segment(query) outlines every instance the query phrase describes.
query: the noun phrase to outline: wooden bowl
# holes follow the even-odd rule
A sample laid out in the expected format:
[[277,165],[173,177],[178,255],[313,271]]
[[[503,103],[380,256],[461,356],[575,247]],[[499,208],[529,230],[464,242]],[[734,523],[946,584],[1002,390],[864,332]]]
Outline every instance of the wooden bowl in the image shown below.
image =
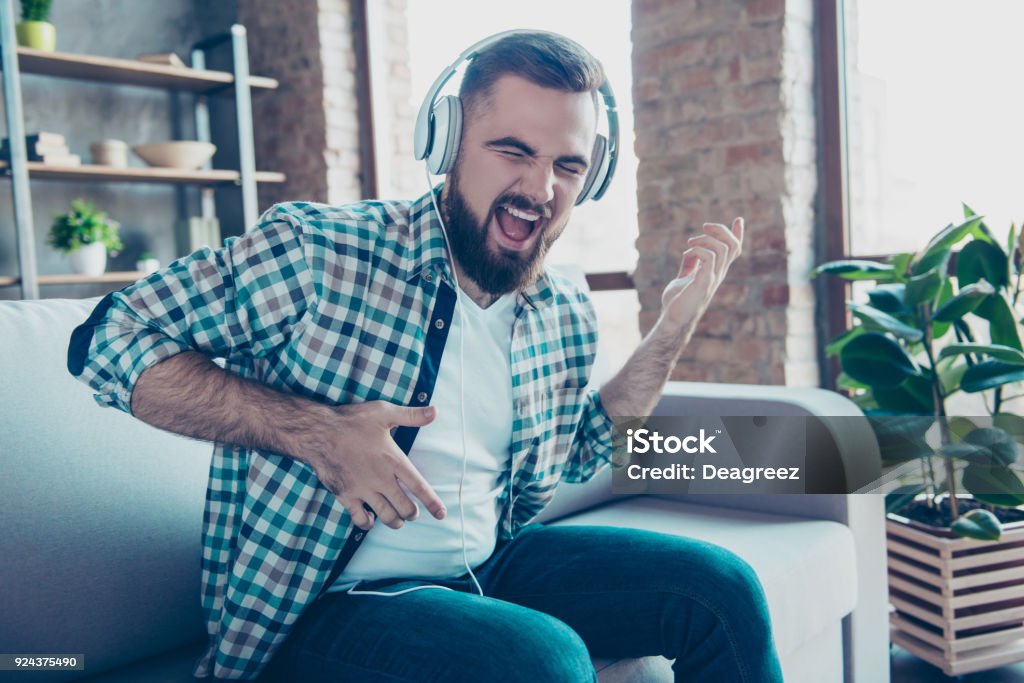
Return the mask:
[[195,170],[204,164],[212,157],[216,150],[216,146],[210,143],[195,141],[169,141],[169,142],[132,145],[132,151],[151,166]]

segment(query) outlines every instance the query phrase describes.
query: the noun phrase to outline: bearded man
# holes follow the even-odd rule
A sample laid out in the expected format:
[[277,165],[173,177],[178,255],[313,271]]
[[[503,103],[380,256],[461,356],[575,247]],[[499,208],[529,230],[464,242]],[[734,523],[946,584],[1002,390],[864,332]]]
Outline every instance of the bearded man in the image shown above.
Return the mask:
[[725,272],[741,250],[743,223],[707,224],[681,256],[679,276],[664,289],[662,316],[618,374],[597,391],[588,387],[597,338],[594,310],[584,291],[544,268],[545,254],[566,228],[595,160],[601,64],[573,40],[541,32],[520,32],[495,41],[472,58],[459,91],[465,119],[455,163],[441,189],[413,201],[369,201],[339,206],[294,201],[273,206],[243,237],[228,238],[222,248],[201,250],[104,299],[72,336],[68,368],[96,391],[98,400],[163,429],[215,442],[204,520],[201,597],[211,641],[194,674],[199,678],[307,681],[595,681],[591,657],[662,655],[675,660],[676,681],[781,681],[763,590],[749,565],[722,548],[685,538],[635,529],[531,524],[561,482],[585,482],[611,461],[613,416],[647,416]]

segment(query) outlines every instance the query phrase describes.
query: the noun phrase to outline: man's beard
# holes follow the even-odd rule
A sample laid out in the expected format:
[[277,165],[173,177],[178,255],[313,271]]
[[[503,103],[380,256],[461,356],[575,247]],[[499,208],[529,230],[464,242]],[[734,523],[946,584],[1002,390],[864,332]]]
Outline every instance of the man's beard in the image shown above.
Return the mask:
[[448,177],[448,186],[443,206],[445,223],[450,244],[459,265],[465,274],[483,291],[492,295],[500,295],[525,288],[534,282],[543,272],[544,260],[551,242],[550,236],[558,233],[550,231],[554,226],[544,218],[543,234],[538,237],[529,252],[515,252],[499,246],[496,253],[489,248],[487,242],[487,230],[498,206],[508,204],[520,209],[535,211],[544,216],[543,210],[519,195],[504,195],[494,202],[483,224],[472,211],[459,190],[457,175],[453,170]]

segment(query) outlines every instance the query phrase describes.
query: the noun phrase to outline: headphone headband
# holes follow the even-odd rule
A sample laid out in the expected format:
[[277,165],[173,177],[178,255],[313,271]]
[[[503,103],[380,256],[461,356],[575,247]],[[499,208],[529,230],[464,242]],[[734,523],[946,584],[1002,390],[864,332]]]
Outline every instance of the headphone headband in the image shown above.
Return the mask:
[[[512,29],[484,38],[462,51],[456,59],[439,74],[428,91],[417,114],[414,135],[414,153],[417,160],[427,160],[428,170],[437,175],[447,174],[453,168],[461,136],[462,120],[461,100],[453,95],[438,100],[439,93],[456,72],[463,62],[469,62],[491,45],[511,35],[527,33],[546,33],[557,37],[556,33],[521,29]],[[607,77],[598,89],[604,104],[608,127],[608,139],[598,133],[588,175],[576,203],[580,204],[588,199],[599,199],[607,189],[617,164],[619,144],[619,128],[615,97]]]

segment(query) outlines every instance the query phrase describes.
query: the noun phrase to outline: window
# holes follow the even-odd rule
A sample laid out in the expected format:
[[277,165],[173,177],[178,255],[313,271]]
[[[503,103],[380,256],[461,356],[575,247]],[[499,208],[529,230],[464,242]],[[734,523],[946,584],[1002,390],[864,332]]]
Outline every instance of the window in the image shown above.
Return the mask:
[[986,222],[997,235],[1006,235],[1012,221],[1020,225],[1024,210],[1020,200],[1024,179],[1024,93],[1017,76],[1020,26],[1024,25],[1024,3],[990,0],[963,3],[955,0],[847,0],[845,17],[849,148],[850,254],[875,255],[920,249],[936,231],[962,217],[961,200],[986,217]]
[[[991,0],[967,3],[950,0],[838,0],[820,5],[824,149],[822,182],[825,198],[825,259],[876,257],[920,249],[942,226],[963,221],[962,201],[986,218],[986,223],[998,237],[1005,238],[1012,222],[1020,227],[1024,209],[1019,200],[1024,179],[1022,121],[1024,96],[1015,73],[1019,27],[1024,19],[1024,4]],[[824,343],[845,329],[845,287],[836,279],[826,282],[828,330],[821,336]],[[979,401],[967,396],[958,407],[962,414],[984,414]],[[853,298],[862,300],[865,287],[854,286]],[[841,74],[829,64],[838,55]],[[840,169],[847,171],[847,187],[843,188]],[[837,150],[845,153],[845,168],[841,163]]]

